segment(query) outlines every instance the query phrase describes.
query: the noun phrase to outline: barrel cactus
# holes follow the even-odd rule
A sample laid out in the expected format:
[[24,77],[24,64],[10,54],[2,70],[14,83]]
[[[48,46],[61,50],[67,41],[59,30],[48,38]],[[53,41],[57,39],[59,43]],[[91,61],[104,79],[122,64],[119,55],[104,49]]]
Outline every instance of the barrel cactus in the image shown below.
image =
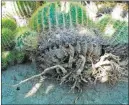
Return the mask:
[[38,1],[30,1],[32,2],[28,1],[18,1],[14,2],[14,5],[16,13],[21,17],[23,17],[27,18],[31,17],[31,14],[42,4]]
[[[15,51],[3,51],[2,54],[2,65],[5,70],[8,66],[14,65],[16,63],[15,60],[16,56],[14,52]],[[4,68],[4,67],[6,63],[6,68]]]
[[89,22],[89,24],[90,22],[89,27],[92,25],[93,27],[93,22],[89,19],[87,15],[84,7],[83,7],[79,4],[71,2],[69,6],[69,10],[67,12],[63,11],[61,11],[61,9],[60,5],[56,2],[52,3],[48,3],[44,5],[39,8],[38,9],[32,16],[32,18],[30,20],[29,24],[30,28],[39,32],[44,31],[46,29],[52,30],[50,29],[55,28],[60,28],[58,27],[65,28],[76,26],[80,24],[81,25],[87,25],[88,27],[88,24],[85,23]]
[[15,64],[23,63],[25,59],[25,53],[23,52],[21,52],[15,49],[16,50],[8,51],[3,51],[2,54],[2,70],[5,70],[9,67],[7,66],[11,66]]
[[2,50],[8,50],[13,49],[14,45],[14,34],[10,29],[6,28],[2,28],[2,41],[1,39],[2,43]]
[[113,36],[115,36],[115,40],[114,43],[119,43],[117,42],[122,43],[128,43],[128,23],[124,21],[121,21],[117,20],[113,23],[115,24],[113,25],[116,30]]
[[17,49],[10,51],[7,57],[7,61],[10,67],[10,65],[12,65],[16,64],[23,63],[23,62],[25,59],[25,53],[17,50],[16,50]]
[[104,37],[106,37],[110,38],[112,42],[111,42],[112,44],[121,43],[128,43],[128,26],[127,22],[113,19],[111,16],[107,15],[106,15],[101,18],[103,19],[101,19],[96,23],[99,30],[103,33]]
[[[42,32],[39,36],[38,44],[35,58],[37,70],[40,70],[41,74],[35,75],[27,79],[22,81],[14,86],[18,86],[29,80],[33,79],[37,77],[41,77],[41,80],[48,79],[52,79],[56,80],[60,82],[60,84],[66,83],[71,84],[71,90],[73,90],[77,89],[80,91],[82,90],[83,86],[88,85],[95,83],[97,83],[97,81],[104,83],[105,82],[109,82],[111,85],[114,84],[120,79],[122,71],[119,60],[119,55],[117,56],[110,53],[110,51],[107,53],[104,52],[107,50],[103,51],[102,51],[105,46],[105,45],[111,47],[110,44],[99,36],[94,33],[90,34],[85,31],[84,34],[80,33],[80,27],[74,30],[72,29],[63,29],[45,32]],[[123,56],[127,56],[127,53],[126,55]]]
[[[115,53],[119,50],[115,50],[113,53],[115,54],[110,53],[112,52],[114,48],[117,49],[118,47],[124,50],[128,47],[121,47],[126,45],[121,45],[118,43],[113,46],[112,47],[112,42],[111,42],[103,37],[101,37],[100,33],[93,29],[94,26],[98,25],[97,23],[93,23],[88,17],[83,7],[82,7],[78,4],[70,2],[70,7],[68,11],[61,11],[59,6],[58,3],[49,3],[42,6],[35,12],[30,20],[29,26],[33,30],[40,33],[38,36],[35,49],[36,50],[35,59],[37,70],[40,70],[41,73],[33,76],[20,82],[13,86],[17,86],[37,77],[40,77],[40,81],[43,81],[48,78],[56,80],[60,82],[60,84],[67,83],[72,85],[71,88],[72,90],[76,89],[81,90],[84,85],[90,85],[99,82],[109,82],[111,85],[116,83],[120,78],[122,74],[124,67],[128,65],[121,66],[119,56],[123,56],[123,54],[119,53]],[[127,57],[127,53],[125,50],[124,57]],[[36,93],[37,90],[34,91],[36,92],[31,91],[31,95],[32,94]],[[105,22],[104,27],[108,26]],[[24,40],[20,42],[26,43]],[[27,43],[30,41],[28,40],[27,39]],[[102,27],[103,24],[99,26]],[[102,32],[104,33],[103,29]],[[25,33],[28,34],[27,37],[29,33]],[[91,23],[89,24],[86,23]]]
[[3,70],[7,69],[7,67],[15,64],[15,53],[12,51],[3,51],[2,54],[2,68]]
[[17,35],[16,39],[15,40],[16,46],[15,46],[17,50],[22,50],[23,51],[28,50],[32,50],[36,49],[37,45],[37,36],[38,36],[36,32],[31,30],[27,28],[22,28],[24,29],[20,29],[22,30],[18,32]]
[[12,31],[13,31],[17,28],[17,24],[16,21],[12,18],[2,18],[2,28],[7,28],[11,30]]

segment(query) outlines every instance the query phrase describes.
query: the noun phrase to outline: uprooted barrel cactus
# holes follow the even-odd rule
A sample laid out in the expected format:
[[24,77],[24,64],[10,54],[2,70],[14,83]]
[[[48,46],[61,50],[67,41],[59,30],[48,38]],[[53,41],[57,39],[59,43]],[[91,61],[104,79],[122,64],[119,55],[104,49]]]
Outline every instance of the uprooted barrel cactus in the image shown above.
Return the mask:
[[[44,37],[42,32],[41,35],[39,39],[39,43],[36,59],[38,70],[40,69],[40,70],[44,72],[44,76],[58,79],[61,83],[65,83],[67,82],[73,84],[72,88],[76,88],[81,89],[81,85],[85,84],[94,83],[98,80],[101,82],[105,82],[109,81],[111,84],[117,81],[117,80],[120,76],[120,73],[122,69],[120,66],[119,57],[110,53],[111,52],[105,53],[107,51],[106,47],[110,44],[103,38],[99,36],[98,36],[93,32],[88,33],[85,29],[75,28],[77,29],[72,30],[68,29],[62,30],[57,30],[53,32],[48,32]],[[50,68],[54,66],[58,67],[50,71],[50,70],[47,68]],[[115,80],[110,81],[111,76]],[[82,30],[85,33],[81,33]],[[126,54],[127,56],[127,51]],[[45,71],[46,68],[47,70]]]
[[[18,86],[23,83],[29,80],[33,79],[37,77],[41,77],[41,79],[42,83],[44,79],[53,79],[59,81],[60,84],[67,83],[71,84],[71,90],[76,89],[81,90],[82,86],[96,83],[97,82],[108,82],[111,84],[113,84],[118,81],[123,74],[124,76],[123,70],[126,69],[127,65],[122,65],[121,62],[123,61],[122,56],[127,57],[128,55],[126,48],[127,50],[127,43],[123,44],[119,43],[115,43],[115,45],[111,44],[114,42],[112,38],[108,38],[102,35],[98,30],[84,26],[83,26],[81,22],[79,26],[78,22],[74,22],[78,25],[73,26],[73,21],[70,27],[64,27],[64,22],[62,23],[62,27],[57,27],[53,28],[50,26],[48,26],[52,23],[47,24],[47,28],[40,26],[41,25],[45,26],[44,25],[44,23],[39,24],[38,25],[40,19],[41,21],[40,13],[45,12],[39,10],[39,12],[32,17],[32,28],[39,31],[41,33],[38,35],[37,42],[37,46],[35,50],[36,52],[35,59],[37,70],[40,70],[41,74],[35,75],[27,79],[22,81],[14,86]],[[121,48],[125,50],[124,54],[118,52]],[[40,17],[35,20],[36,16]],[[45,22],[45,17],[43,21],[44,22]]]
[[[71,84],[71,89],[73,90],[77,89],[81,91],[83,86],[91,84],[95,84],[97,82],[108,82],[112,85],[116,83],[124,73],[123,74],[123,69],[125,69],[125,66],[121,66],[119,57],[121,54],[119,53],[118,55],[115,51],[112,55],[110,48],[116,47],[108,47],[111,46],[103,37],[96,35],[94,31],[88,31],[84,28],[81,29],[80,26],[79,28],[59,30],[54,30],[51,32],[42,32],[38,37],[38,44],[35,57],[36,65],[38,71],[39,69],[41,73],[37,75],[35,75],[23,81],[22,81],[18,84],[17,84],[13,86],[17,86],[27,81],[36,77],[41,77],[42,82],[46,78],[53,79],[59,81],[60,85],[66,83]],[[125,50],[125,55],[123,56],[127,56],[127,52]],[[128,47],[125,45],[124,50]],[[121,46],[118,44],[114,46]]]

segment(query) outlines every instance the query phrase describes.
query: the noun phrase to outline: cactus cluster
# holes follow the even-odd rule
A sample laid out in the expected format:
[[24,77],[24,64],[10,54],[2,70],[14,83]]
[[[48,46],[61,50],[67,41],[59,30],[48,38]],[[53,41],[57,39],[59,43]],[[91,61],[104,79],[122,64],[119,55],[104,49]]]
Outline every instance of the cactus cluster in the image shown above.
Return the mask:
[[2,44],[1,42],[2,48],[2,58],[1,56],[2,60],[2,70],[4,70],[8,68],[6,67],[13,65],[17,63],[21,63],[23,62],[25,57],[25,53],[23,52],[18,52],[18,51],[14,49],[15,45],[15,40],[14,40],[16,36],[15,37],[17,30],[17,26],[16,22],[13,18],[9,17],[11,18],[3,18],[2,21],[2,41],[1,39]]
[[[103,34],[103,36],[106,29],[106,27],[110,24],[111,24],[115,30],[111,38],[112,39],[114,40],[112,44],[123,43],[127,43],[128,41],[128,37],[127,33],[128,29],[128,25],[126,22],[112,19],[109,15],[108,15],[96,22],[93,22],[88,16],[84,7],[80,4],[74,2],[70,2],[68,11],[62,11],[61,8],[60,4],[57,2],[47,3],[42,6],[40,6],[40,2],[32,1],[34,2],[24,1],[16,1],[15,4],[15,8],[17,12],[20,16],[28,18],[31,16],[30,20],[29,23],[29,28],[25,27],[23,29],[19,29],[18,31],[19,32],[14,34],[14,31],[16,31],[17,25],[14,19],[2,19],[2,49],[9,49],[9,50],[13,48],[15,43],[15,45],[16,49],[20,51],[17,51],[17,53],[13,51],[5,58],[2,57],[3,63],[2,67],[5,67],[9,64],[13,64],[16,59],[14,56],[14,54],[16,55],[18,60],[17,62],[21,62],[24,57],[24,51],[29,50],[29,51],[36,50],[38,43],[38,36],[37,32],[39,32],[39,33],[43,31],[44,34],[41,36],[46,35],[46,31],[52,33],[53,29],[59,29],[63,30],[61,28],[65,29],[69,29],[72,30],[76,28],[74,27],[82,26],[86,29],[91,29],[91,31],[95,27],[100,30]],[[15,38],[15,42],[14,44],[14,40]],[[32,12],[33,14],[31,17]],[[97,35],[100,35],[100,31],[99,34]],[[36,8],[39,7],[38,9]]]

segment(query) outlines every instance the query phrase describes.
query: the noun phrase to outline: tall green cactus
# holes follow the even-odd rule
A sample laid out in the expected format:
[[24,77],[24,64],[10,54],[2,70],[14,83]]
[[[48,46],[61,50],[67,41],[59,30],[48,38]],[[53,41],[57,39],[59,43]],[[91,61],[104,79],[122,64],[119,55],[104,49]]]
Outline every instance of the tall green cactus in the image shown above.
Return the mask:
[[60,27],[65,28],[75,26],[80,24],[81,25],[87,25],[87,20],[89,24],[90,23],[92,24],[88,25],[90,27],[91,25],[94,26],[92,21],[89,19],[87,15],[84,7],[79,4],[72,2],[70,4],[70,8],[68,12],[69,13],[66,13],[60,10],[61,9],[57,2],[53,2],[55,3],[48,3],[42,6],[35,12],[30,20],[29,24],[30,28],[39,32],[43,31],[43,30],[47,29],[51,30],[53,28],[58,28]]

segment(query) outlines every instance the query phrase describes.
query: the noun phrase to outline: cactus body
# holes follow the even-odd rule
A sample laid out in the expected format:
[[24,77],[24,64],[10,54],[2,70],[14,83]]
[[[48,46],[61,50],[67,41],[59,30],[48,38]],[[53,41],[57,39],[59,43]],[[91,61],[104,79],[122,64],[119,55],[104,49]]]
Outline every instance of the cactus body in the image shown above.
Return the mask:
[[16,29],[17,25],[16,21],[14,19],[8,18],[3,18],[2,21],[2,28],[7,28],[11,30],[12,31],[14,31]]
[[14,4],[15,10],[18,16],[19,15],[21,17],[26,18],[30,18],[32,13],[40,6],[40,2],[38,1],[30,1],[32,2],[28,1],[18,1],[14,2]]
[[18,33],[17,32],[17,36],[15,40],[16,46],[15,45],[16,49],[21,50],[27,50],[27,48],[30,48],[32,50],[36,48],[37,46],[37,36],[38,36],[36,32],[29,30],[31,29],[25,28],[27,29],[24,29]]
[[[88,18],[84,7],[83,8],[80,4],[74,3],[70,3],[70,7],[68,12],[66,13],[65,11],[61,11],[61,9],[59,5],[55,2],[56,3],[48,3],[42,6],[35,12],[30,20],[29,24],[30,28],[39,32],[43,31],[47,29],[51,30],[53,28],[66,28],[73,27],[79,25],[87,25],[87,20],[90,23],[92,23],[92,26],[93,26],[93,22]],[[89,25],[89,26],[90,27],[91,25]]]
[[14,37],[13,33],[10,29],[6,28],[2,28],[2,49],[5,50],[9,50],[13,48],[14,44]]

